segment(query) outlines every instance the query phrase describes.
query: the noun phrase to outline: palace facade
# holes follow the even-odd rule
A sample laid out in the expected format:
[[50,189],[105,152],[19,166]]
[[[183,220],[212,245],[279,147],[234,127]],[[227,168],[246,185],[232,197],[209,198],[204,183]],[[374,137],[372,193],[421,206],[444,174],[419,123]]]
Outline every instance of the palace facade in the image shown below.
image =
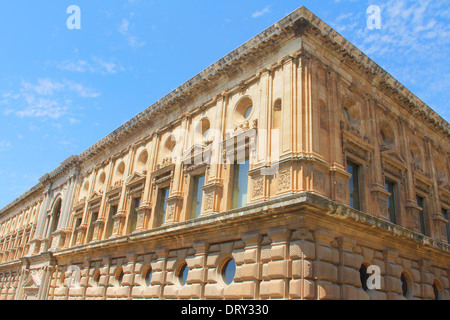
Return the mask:
[[449,299],[450,251],[449,241],[450,177],[450,128],[448,123],[374,62],[303,6],[194,77],[79,155],[70,157],[52,172],[42,177],[37,185],[0,211],[0,300],[145,299]]

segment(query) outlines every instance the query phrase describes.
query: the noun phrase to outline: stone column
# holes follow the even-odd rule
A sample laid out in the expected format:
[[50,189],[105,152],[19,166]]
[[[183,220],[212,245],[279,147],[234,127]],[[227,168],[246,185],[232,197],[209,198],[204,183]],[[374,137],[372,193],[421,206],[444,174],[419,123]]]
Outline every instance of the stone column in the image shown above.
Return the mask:
[[356,241],[352,239],[343,237],[336,240],[337,241],[339,252],[338,281],[340,288],[340,295],[342,300],[369,300],[369,296],[362,290],[359,270],[363,261],[363,256],[355,252],[354,249],[356,245]]
[[398,253],[391,250],[385,250],[384,254],[385,268],[384,286],[386,291],[386,298],[389,300],[403,300],[401,283],[400,279],[402,271],[401,267],[397,261],[398,257]]
[[301,229],[299,230],[293,231],[291,238],[289,251],[292,262],[292,280],[290,281],[289,298],[294,299],[299,299],[303,300],[308,299],[312,299],[316,296],[313,269],[314,261],[316,256],[315,251],[315,246],[313,234],[305,229]]
[[314,279],[316,280],[317,292],[317,300],[337,300],[341,298],[340,293],[340,288],[338,284],[338,276],[339,254],[337,247],[337,243],[335,240],[333,235],[323,230],[318,230],[314,232],[314,236],[316,247],[316,258],[314,264]]
[[156,251],[157,257],[157,261],[153,265],[152,286],[154,289],[154,294],[158,299],[162,299],[164,294],[164,290],[166,282],[167,270],[167,264],[168,256],[169,252],[165,248],[161,248]]
[[127,178],[130,174],[132,165],[132,161],[135,147],[131,147],[128,153],[126,162],[125,163],[125,171],[123,177],[123,181],[121,193],[121,197],[119,201],[118,209],[117,213],[113,218],[114,221],[113,236],[121,236],[124,231],[126,227],[125,224],[127,220],[126,204],[126,200],[127,196],[126,187],[127,187],[125,182]]
[[268,235],[272,241],[270,251],[270,255],[262,257],[263,266],[262,273],[262,281],[260,287],[260,299],[266,299],[273,298],[286,299],[289,295],[289,281],[291,277],[291,262],[289,258],[289,240],[291,231],[284,227],[269,230]]

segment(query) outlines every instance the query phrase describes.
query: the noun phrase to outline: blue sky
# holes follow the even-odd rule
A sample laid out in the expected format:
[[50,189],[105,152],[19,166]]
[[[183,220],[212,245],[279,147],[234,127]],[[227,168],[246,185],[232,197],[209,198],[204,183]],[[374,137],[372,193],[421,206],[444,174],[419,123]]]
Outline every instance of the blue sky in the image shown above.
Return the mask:
[[[299,7],[304,5],[355,45],[448,121],[450,117],[449,97],[450,87],[450,5],[448,0],[421,1],[391,0],[368,1],[364,0],[259,1],[253,0],[205,1],[91,0],[51,1],[16,0],[3,2],[0,11],[0,40],[2,44],[0,52],[0,209],[36,184],[41,176],[53,170],[69,156],[79,154],[149,106],[204,69]],[[66,24],[69,5],[77,5],[81,10],[81,30],[70,30]],[[367,7],[377,5],[381,10],[381,29],[367,29]]]

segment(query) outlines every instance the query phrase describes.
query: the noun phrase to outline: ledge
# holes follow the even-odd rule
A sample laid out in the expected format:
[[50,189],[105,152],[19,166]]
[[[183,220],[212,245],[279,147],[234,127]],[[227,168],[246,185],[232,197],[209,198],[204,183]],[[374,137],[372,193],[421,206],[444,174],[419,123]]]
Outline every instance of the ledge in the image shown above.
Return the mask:
[[[306,192],[289,193],[267,201],[261,201],[250,204],[242,208],[211,215],[202,216],[194,220],[174,223],[150,230],[140,231],[130,234],[67,249],[60,250],[54,253],[54,256],[74,255],[83,254],[92,250],[96,251],[111,248],[142,243],[146,241],[158,241],[165,238],[189,236],[196,233],[214,229],[235,223],[241,224],[245,221],[252,221],[256,219],[267,220],[273,219],[273,215],[292,215],[307,214],[311,211],[324,217],[330,217],[355,224],[363,224],[370,228],[376,228],[380,231],[385,232],[387,236],[404,239],[410,241],[409,246],[424,247],[450,253],[450,245],[433,239],[411,230],[351,208],[342,204],[332,201],[318,194]],[[298,213],[302,210],[310,210],[304,213]]]

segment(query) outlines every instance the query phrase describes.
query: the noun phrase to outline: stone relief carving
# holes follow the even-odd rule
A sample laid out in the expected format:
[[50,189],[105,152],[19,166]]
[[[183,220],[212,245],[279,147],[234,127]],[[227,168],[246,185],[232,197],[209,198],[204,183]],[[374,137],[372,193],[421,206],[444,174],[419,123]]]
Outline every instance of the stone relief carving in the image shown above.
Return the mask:
[[285,170],[284,170],[279,173],[278,184],[278,191],[280,191],[288,189],[290,186],[291,174],[289,169]]
[[255,179],[253,183],[253,190],[252,197],[254,198],[258,197],[263,196],[264,186],[264,178],[262,177],[258,177],[260,178]]

